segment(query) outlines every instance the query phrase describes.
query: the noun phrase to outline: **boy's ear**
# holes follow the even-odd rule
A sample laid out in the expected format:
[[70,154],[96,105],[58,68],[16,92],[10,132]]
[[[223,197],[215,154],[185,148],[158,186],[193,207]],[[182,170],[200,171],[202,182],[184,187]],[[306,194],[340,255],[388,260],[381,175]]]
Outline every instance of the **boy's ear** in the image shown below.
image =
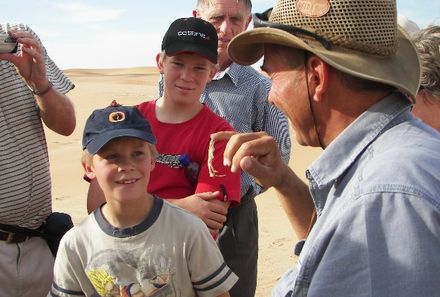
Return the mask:
[[160,58],[161,54],[159,52],[156,56],[156,61],[158,69],[161,75],[162,73],[163,75],[163,64]]
[[154,159],[152,159],[151,162],[150,172],[155,168],[156,160]]
[[85,173],[86,176],[91,180],[93,180],[95,178],[95,174],[91,166],[83,162],[82,165],[84,169]]

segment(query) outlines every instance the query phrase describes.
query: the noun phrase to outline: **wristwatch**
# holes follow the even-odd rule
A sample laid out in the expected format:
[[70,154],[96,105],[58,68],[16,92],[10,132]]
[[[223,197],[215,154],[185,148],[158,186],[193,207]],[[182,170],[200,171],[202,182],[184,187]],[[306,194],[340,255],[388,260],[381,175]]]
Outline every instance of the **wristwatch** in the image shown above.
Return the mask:
[[35,90],[31,88],[32,91],[34,95],[40,96],[40,97],[44,95],[50,91],[53,87],[53,84],[49,81],[48,85],[44,90],[40,91]]

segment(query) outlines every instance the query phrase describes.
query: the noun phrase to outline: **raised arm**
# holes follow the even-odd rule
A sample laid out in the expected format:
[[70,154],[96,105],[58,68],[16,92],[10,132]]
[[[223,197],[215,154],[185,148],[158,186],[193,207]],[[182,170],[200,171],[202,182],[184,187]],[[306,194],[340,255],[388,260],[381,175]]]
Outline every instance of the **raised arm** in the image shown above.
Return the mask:
[[274,187],[277,193],[290,222],[296,234],[297,238],[305,238],[309,227],[314,207],[307,185],[282,161],[276,141],[270,136],[263,132],[234,134],[230,132],[222,132],[211,135],[215,139],[221,139],[230,138],[225,151],[224,158],[225,165],[231,166],[231,171],[235,172],[240,169],[251,175],[256,179],[257,183],[266,188]]
[[45,50],[42,45],[31,32],[18,30],[19,31],[10,31],[10,35],[15,38],[21,46],[21,54],[1,54],[0,58],[9,61],[15,65],[19,73],[34,92],[40,111],[41,118],[47,127],[57,133],[64,135],[69,135],[74,131],[76,123],[76,119],[73,105],[68,97],[52,87],[52,82],[49,81],[46,68],[46,62],[47,56]]

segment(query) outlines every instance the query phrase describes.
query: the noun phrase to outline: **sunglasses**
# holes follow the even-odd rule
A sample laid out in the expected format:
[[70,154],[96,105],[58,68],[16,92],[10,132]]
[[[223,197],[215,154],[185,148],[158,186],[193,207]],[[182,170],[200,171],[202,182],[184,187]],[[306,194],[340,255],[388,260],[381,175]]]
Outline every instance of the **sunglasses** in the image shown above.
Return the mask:
[[325,38],[317,34],[295,26],[276,23],[268,21],[273,8],[269,8],[269,9],[262,13],[255,13],[253,16],[254,28],[263,27],[267,27],[279,29],[290,33],[296,36],[304,36],[312,38],[320,43],[325,49],[330,50],[332,46],[331,42]]

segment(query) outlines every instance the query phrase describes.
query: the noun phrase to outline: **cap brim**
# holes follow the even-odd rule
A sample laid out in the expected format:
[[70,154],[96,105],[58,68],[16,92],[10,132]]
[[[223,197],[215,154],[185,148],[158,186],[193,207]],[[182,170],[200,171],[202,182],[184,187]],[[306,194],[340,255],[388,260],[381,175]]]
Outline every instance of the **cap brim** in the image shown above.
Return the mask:
[[379,82],[393,86],[405,92],[409,95],[415,97],[419,87],[420,75],[420,63],[415,46],[399,28],[398,33],[398,48],[396,54],[390,57],[386,57],[368,54],[334,45],[330,50],[325,49],[319,42],[312,40],[306,42],[302,39],[294,35],[280,29],[267,27],[263,28],[256,28],[252,30],[241,33],[232,39],[228,47],[228,52],[232,60],[239,64],[246,65],[250,65],[258,61],[264,55],[264,44],[275,44],[305,50],[313,53],[321,58],[330,65],[339,70],[357,77]]
[[119,129],[115,130],[102,133],[93,138],[94,139],[84,146],[83,149],[87,150],[91,155],[95,154],[106,144],[111,140],[116,138],[123,137],[132,137],[140,139],[145,141],[151,144],[156,144],[156,139],[153,134],[145,132],[139,130],[129,129]]
[[213,54],[212,52],[205,48],[200,47],[200,45],[194,45],[188,42],[184,43],[183,43],[176,42],[170,45],[169,45],[165,52],[168,56],[172,56],[185,53],[189,53],[196,54],[203,57],[207,59],[211,62],[215,64],[217,63],[217,53]]

